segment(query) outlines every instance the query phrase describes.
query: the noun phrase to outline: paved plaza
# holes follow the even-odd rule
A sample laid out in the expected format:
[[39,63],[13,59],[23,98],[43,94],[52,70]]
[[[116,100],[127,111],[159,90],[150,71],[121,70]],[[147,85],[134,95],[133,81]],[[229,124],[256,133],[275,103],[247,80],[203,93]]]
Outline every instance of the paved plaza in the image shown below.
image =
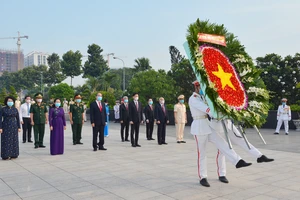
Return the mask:
[[32,143],[20,143],[20,155],[18,159],[6,161],[0,160],[0,200],[15,200],[19,199],[30,200],[45,200],[54,199],[58,200],[77,199],[116,200],[124,199],[141,200],[169,200],[173,199],[200,200],[210,199],[217,200],[257,200],[300,199],[300,133],[292,130],[287,137],[282,130],[280,135],[273,135],[274,130],[266,129],[261,130],[267,142],[267,146],[263,144],[256,133],[251,129],[247,130],[248,139],[266,155],[276,160],[270,163],[256,163],[256,159],[238,147],[233,147],[245,160],[253,163],[251,167],[237,169],[227,161],[227,176],[229,184],[219,182],[216,171],[216,149],[212,144],[208,144],[208,180],[212,187],[208,188],[200,186],[197,174],[197,161],[196,144],[193,138],[189,133],[190,127],[186,127],[185,133],[187,144],[177,144],[175,136],[175,126],[167,126],[167,139],[168,145],[157,145],[156,141],[146,141],[145,136],[145,126],[141,125],[140,140],[141,148],[132,148],[129,142],[121,142],[119,132],[120,124],[110,123],[109,136],[105,141],[105,147],[109,150],[92,152],[92,135],[90,123],[86,122],[83,128],[83,145],[72,145],[71,129],[69,123],[65,135],[65,151],[64,155],[51,156],[49,148],[49,127],[46,126],[45,149],[34,149]]

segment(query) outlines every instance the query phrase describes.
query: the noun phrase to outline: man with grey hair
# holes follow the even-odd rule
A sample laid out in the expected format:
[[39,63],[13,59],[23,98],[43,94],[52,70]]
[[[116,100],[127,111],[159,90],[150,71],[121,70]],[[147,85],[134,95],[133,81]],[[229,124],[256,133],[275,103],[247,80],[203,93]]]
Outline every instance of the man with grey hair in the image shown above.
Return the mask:
[[[128,97],[124,95],[123,100],[124,103],[120,105],[119,112],[120,110],[120,116],[121,132],[121,138],[122,142],[126,141],[130,141],[128,140],[129,134],[129,114]],[[125,130],[125,138],[124,135],[124,128]]]

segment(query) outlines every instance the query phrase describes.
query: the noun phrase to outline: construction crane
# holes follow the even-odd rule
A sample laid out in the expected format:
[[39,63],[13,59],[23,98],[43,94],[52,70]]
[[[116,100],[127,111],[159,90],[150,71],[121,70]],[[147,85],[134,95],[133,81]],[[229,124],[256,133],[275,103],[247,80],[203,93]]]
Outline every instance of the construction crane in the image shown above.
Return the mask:
[[18,70],[22,69],[21,68],[21,63],[20,65],[21,59],[21,38],[25,38],[28,39],[28,36],[20,36],[20,32],[18,30],[18,37],[8,37],[0,38],[1,39],[17,39],[18,53]]

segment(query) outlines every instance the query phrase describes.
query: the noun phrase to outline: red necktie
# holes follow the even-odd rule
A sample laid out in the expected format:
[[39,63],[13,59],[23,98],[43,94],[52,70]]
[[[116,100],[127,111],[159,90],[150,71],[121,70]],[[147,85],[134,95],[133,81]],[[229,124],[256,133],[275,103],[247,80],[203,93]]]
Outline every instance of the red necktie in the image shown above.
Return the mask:
[[153,110],[152,106],[150,106],[151,110]]
[[126,104],[126,110],[128,110],[128,104]]
[[134,103],[136,104],[136,108],[138,111],[138,102]]
[[100,112],[102,112],[102,106],[100,102],[98,102],[98,107],[99,105]]
[[165,114],[166,114],[164,105],[161,105],[162,109],[164,113]]

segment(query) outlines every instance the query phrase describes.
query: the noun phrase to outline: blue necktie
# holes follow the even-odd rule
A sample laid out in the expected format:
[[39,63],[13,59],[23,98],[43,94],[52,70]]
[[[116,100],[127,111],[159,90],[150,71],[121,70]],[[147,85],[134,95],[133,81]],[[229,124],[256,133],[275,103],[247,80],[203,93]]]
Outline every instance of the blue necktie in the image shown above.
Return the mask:
[[29,104],[27,102],[28,115],[30,115],[30,111]]

